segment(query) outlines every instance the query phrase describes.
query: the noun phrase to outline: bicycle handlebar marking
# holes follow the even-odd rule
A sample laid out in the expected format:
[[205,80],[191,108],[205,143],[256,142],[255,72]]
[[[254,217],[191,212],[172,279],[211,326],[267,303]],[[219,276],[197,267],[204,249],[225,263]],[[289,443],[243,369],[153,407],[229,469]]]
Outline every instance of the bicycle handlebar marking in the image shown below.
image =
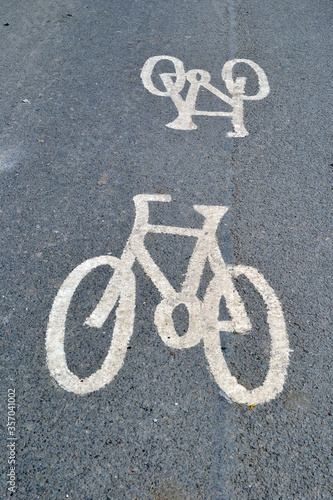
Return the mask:
[[[246,266],[227,267],[221,255],[216,236],[216,230],[221,219],[227,211],[228,207],[195,205],[194,209],[205,218],[201,229],[151,225],[149,221],[149,201],[170,202],[172,197],[165,195],[142,195],[134,196],[136,215],[133,229],[120,258],[106,255],[89,259],[75,268],[63,282],[54,300],[50,314],[46,336],[47,363],[51,374],[63,389],[82,395],[98,390],[112,381],[122,366],[133,329],[135,305],[135,277],[131,269],[136,259],[162,295],[162,299],[155,309],[154,322],[161,339],[170,347],[179,349],[193,347],[203,340],[205,355],[214,378],[225,395],[233,401],[242,404],[257,404],[269,401],[282,391],[289,361],[289,344],[282,309],[274,291],[256,269]],[[108,265],[115,270],[98,304],[84,323],[91,327],[101,327],[118,301],[116,319],[111,345],[101,368],[82,381],[68,369],[64,347],[66,317],[73,296],[81,281],[94,269],[102,265]],[[271,340],[271,356],[267,376],[262,386],[248,391],[230,372],[221,350],[219,331],[236,331],[245,335],[252,327],[242,301],[231,278],[244,274],[263,299],[267,308],[267,319]],[[197,237],[197,241],[180,292],[176,292],[144,246],[144,237],[149,232]],[[188,310],[189,324],[187,332],[182,336],[177,335],[172,318],[173,309],[183,303]],[[202,301],[196,296],[207,259],[214,274]],[[222,322],[218,320],[220,299],[223,295],[231,320]]]
[[[269,94],[270,90],[266,75],[259,65],[248,59],[236,59],[226,62],[222,69],[221,76],[231,97],[223,93],[218,89],[209,83],[211,78],[209,72],[199,69],[194,69],[185,73],[183,62],[175,57],[163,55],[150,57],[144,65],[141,72],[141,77],[144,87],[151,93],[157,96],[170,97],[177,108],[178,117],[172,122],[165,125],[170,128],[180,130],[197,130],[197,125],[193,122],[192,117],[201,115],[210,116],[223,116],[231,118],[234,131],[226,133],[228,137],[244,137],[249,134],[244,125],[244,100],[261,100]],[[196,100],[201,86],[218,97],[233,108],[231,112],[213,111],[200,111],[195,108]],[[256,95],[245,95],[246,76],[233,79],[232,74],[234,66],[240,63],[245,64],[253,69],[257,76],[259,89]],[[157,63],[164,60],[170,61],[174,65],[175,73],[163,73],[159,75],[166,90],[162,91],[155,86],[152,80],[152,74]],[[189,89],[185,100],[180,94],[187,80],[189,84]]]

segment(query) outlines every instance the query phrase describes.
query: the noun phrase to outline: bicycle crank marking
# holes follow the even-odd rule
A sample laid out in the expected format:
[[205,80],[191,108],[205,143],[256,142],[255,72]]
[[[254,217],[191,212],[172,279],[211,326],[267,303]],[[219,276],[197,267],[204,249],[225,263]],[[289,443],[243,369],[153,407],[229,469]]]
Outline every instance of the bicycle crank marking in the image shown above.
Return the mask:
[[[47,363],[51,374],[61,387],[67,391],[82,395],[98,390],[112,381],[122,366],[133,330],[135,306],[135,279],[132,269],[135,260],[139,263],[158,290],[162,298],[155,311],[154,322],[161,339],[170,347],[180,349],[193,347],[202,340],[207,361],[215,381],[230,400],[242,404],[259,404],[273,399],[282,391],[287,372],[290,351],[283,313],[278,299],[264,278],[256,269],[246,266],[228,267],[223,260],[216,236],[216,231],[220,221],[227,211],[228,207],[195,205],[194,209],[204,217],[202,228],[179,227],[149,224],[149,202],[170,202],[171,196],[142,194],[134,197],[136,212],[134,226],[120,258],[106,255],[89,259],[75,268],[63,282],[54,300],[50,314],[46,336]],[[67,313],[74,294],[83,279],[94,269],[102,265],[109,265],[114,272],[98,304],[85,321],[86,326],[101,328],[112,310],[116,306],[116,319],[110,348],[100,369],[85,379],[81,379],[68,369],[64,344]],[[269,368],[264,382],[260,387],[250,390],[240,384],[230,371],[222,353],[220,342],[220,331],[247,333],[251,330],[251,323],[242,300],[235,287],[233,278],[244,274],[261,296],[266,306],[271,345]],[[144,245],[144,239],[147,233],[169,234],[196,237],[196,242],[181,289],[178,293],[154,261]],[[187,332],[180,337],[176,332],[172,316],[173,310],[182,303],[188,309],[189,323]],[[207,260],[214,275],[209,284],[202,301],[196,296]],[[231,321],[219,321],[219,306],[223,295]]]
[[[181,130],[193,130],[198,128],[191,118],[194,116],[218,116],[231,117],[234,132],[228,132],[227,137],[244,137],[249,134],[244,125],[244,100],[261,100],[269,94],[270,90],[266,75],[259,65],[248,59],[233,59],[224,64],[221,75],[227,89],[231,95],[230,97],[219,90],[210,83],[211,76],[206,70],[194,69],[185,72],[183,62],[175,57],[162,55],[149,58],[144,65],[141,72],[141,77],[144,87],[151,93],[157,96],[170,97],[177,108],[178,117],[173,121],[165,125],[170,128]],[[229,105],[233,109],[229,112],[213,111],[201,111],[196,109],[196,100],[201,87],[207,90]],[[233,79],[233,67],[241,62],[253,69],[258,79],[258,92],[254,95],[245,95],[246,76]],[[171,61],[176,71],[172,73],[163,73],[159,75],[166,90],[159,90],[152,81],[152,75],[156,65],[162,60]],[[186,99],[179,94],[184,88],[186,81],[190,84]]]

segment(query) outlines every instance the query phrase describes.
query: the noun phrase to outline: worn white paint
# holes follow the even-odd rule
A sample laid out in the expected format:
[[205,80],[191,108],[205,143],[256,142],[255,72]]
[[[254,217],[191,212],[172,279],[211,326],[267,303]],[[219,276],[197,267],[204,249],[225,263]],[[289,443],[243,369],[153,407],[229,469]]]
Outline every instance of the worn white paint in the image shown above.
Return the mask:
[[[209,206],[197,205],[193,208],[204,217],[203,227],[198,229],[149,224],[149,202],[170,202],[170,195],[143,195],[134,196],[136,215],[133,229],[120,259],[108,255],[90,259],[74,269],[62,284],[54,301],[49,320],[46,340],[47,360],[51,374],[65,390],[79,394],[85,394],[99,389],[111,381],[121,368],[133,329],[135,302],[135,279],[131,269],[136,259],[160,292],[162,299],[156,308],[154,319],[158,332],[167,346],[179,349],[193,347],[203,340],[206,357],[215,380],[227,396],[236,403],[257,404],[271,400],[282,390],[287,371],[289,356],[289,345],[281,306],[273,290],[257,270],[246,266],[227,267],[220,252],[216,236],[217,226],[229,208],[222,206]],[[92,270],[101,265],[110,265],[115,270],[98,305],[86,320],[85,325],[98,328],[102,326],[119,299],[113,336],[109,351],[100,369],[82,381],[68,369],[64,347],[66,318],[72,297],[84,277]],[[221,350],[219,331],[226,331],[246,334],[252,327],[242,301],[231,279],[241,274],[245,275],[262,297],[267,307],[267,319],[271,340],[271,355],[268,373],[263,385],[253,390],[246,390],[230,372]],[[147,233],[160,233],[195,237],[197,240],[180,293],[176,291],[153,260],[144,245],[144,239]],[[180,304],[185,304],[189,315],[188,331],[182,336],[177,335],[172,318],[173,310]],[[202,301],[196,296],[207,259],[214,274]],[[220,299],[223,295],[231,320],[222,322],[218,320]]]
[[[90,259],[77,266],[68,276],[60,288],[53,304],[49,319],[46,340],[47,361],[50,372],[60,386],[70,392],[81,394],[89,393],[97,390],[110,382],[121,368],[127,350],[127,346],[132,333],[134,318],[135,296],[135,280],[134,275],[130,268],[124,269],[124,273],[120,278],[115,272],[113,278],[115,285],[113,293],[108,295],[110,308],[108,309],[110,313],[119,297],[119,302],[116,312],[116,319],[111,346],[101,368],[89,377],[82,380],[70,371],[67,365],[64,346],[66,319],[71,300],[77,288],[83,279],[95,268],[102,265],[108,265],[117,271],[120,260],[108,255]],[[126,285],[124,290],[122,279]],[[88,324],[93,325],[93,320]]]
[[[141,77],[144,87],[153,94],[159,96],[170,97],[177,108],[178,116],[174,121],[167,124],[169,128],[181,130],[192,130],[197,129],[197,125],[193,122],[192,117],[201,115],[210,116],[220,116],[231,117],[232,124],[234,131],[226,133],[228,137],[244,137],[249,134],[244,125],[244,100],[260,100],[267,96],[270,90],[267,78],[261,67],[253,61],[246,59],[236,59],[226,62],[222,70],[222,78],[231,97],[223,93],[210,83],[211,76],[208,72],[200,69],[194,69],[185,73],[183,62],[174,57],[162,55],[149,58],[144,65],[141,72]],[[201,86],[212,93],[230,106],[232,110],[228,112],[214,111],[200,111],[195,108],[197,96]],[[241,63],[245,64],[251,67],[257,75],[259,89],[257,94],[252,96],[245,95],[246,77],[238,77],[233,79],[232,72],[235,65]],[[164,60],[172,62],[175,69],[175,73],[163,73],[159,75],[166,90],[162,91],[156,88],[152,80],[152,74],[157,63]],[[189,83],[189,89],[185,100],[180,94],[185,85],[187,79]]]

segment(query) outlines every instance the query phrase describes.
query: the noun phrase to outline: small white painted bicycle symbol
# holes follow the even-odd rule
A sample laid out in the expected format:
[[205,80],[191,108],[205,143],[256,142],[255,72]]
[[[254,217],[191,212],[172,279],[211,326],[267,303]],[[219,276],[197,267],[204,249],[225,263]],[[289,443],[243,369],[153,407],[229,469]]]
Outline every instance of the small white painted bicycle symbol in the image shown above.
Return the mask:
[[[270,90],[267,78],[261,67],[253,61],[246,59],[236,59],[226,62],[222,69],[222,78],[231,97],[223,93],[210,83],[211,76],[207,71],[199,69],[193,69],[185,73],[183,62],[175,57],[162,55],[149,58],[144,65],[141,72],[141,77],[144,87],[153,94],[159,96],[170,97],[176,106],[179,116],[165,126],[173,129],[184,130],[193,130],[198,128],[191,118],[194,116],[220,116],[231,117],[232,124],[234,131],[226,133],[228,137],[244,137],[249,134],[244,125],[244,100],[261,100],[269,94]],[[200,87],[204,88],[232,107],[232,111],[228,112],[216,111],[200,111],[195,108],[197,98]],[[251,67],[258,77],[258,92],[254,95],[245,95],[246,76],[233,79],[232,72],[235,65],[240,63],[246,64]],[[159,75],[164,85],[165,91],[159,90],[152,81],[152,74],[157,63],[164,60],[174,63],[175,73],[163,73]],[[189,83],[189,89],[185,100],[180,93],[185,85],[187,79]]]
[[[232,401],[243,404],[257,404],[271,400],[282,391],[289,359],[289,345],[282,310],[277,297],[262,275],[255,268],[239,265],[227,268],[220,252],[216,236],[217,226],[229,208],[222,206],[195,205],[194,209],[205,218],[201,229],[149,224],[149,202],[170,202],[171,196],[142,194],[134,197],[136,215],[133,229],[120,258],[107,255],[92,258],[77,266],[63,282],[54,301],[49,319],[46,338],[47,359],[50,372],[63,389],[78,394],[86,394],[97,390],[111,382],[122,366],[133,330],[135,305],[135,279],[132,267],[136,259],[160,292],[162,299],[155,309],[154,321],[160,336],[167,346],[178,349],[189,348],[198,344],[202,340],[205,353],[210,369],[218,385]],[[72,297],[82,280],[94,269],[103,265],[110,265],[114,272],[97,306],[84,323],[92,327],[101,328],[116,304],[116,317],[112,340],[108,353],[100,369],[82,381],[68,369],[64,347],[66,318]],[[261,296],[266,306],[271,345],[269,369],[263,385],[252,390],[245,389],[230,372],[221,350],[220,331],[246,333],[251,329],[251,324],[241,299],[231,279],[244,274]],[[155,233],[188,236],[198,238],[189,265],[180,293],[175,290],[145,248],[144,239],[147,233]],[[187,332],[180,337],[176,332],[172,316],[173,310],[182,303],[188,309],[189,323]],[[207,288],[202,301],[196,296],[207,259],[214,275]],[[219,304],[223,295],[231,321],[219,321]]]

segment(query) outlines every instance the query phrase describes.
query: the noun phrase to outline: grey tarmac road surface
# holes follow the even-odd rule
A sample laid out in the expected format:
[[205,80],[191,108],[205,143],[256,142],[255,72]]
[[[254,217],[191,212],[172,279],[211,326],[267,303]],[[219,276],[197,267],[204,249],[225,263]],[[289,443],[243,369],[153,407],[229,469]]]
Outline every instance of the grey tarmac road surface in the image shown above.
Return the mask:
[[[157,1],[17,0],[0,6],[1,95],[0,107],[1,251],[1,348],[2,496],[23,499],[162,499],[189,500],[332,499],[332,408],[331,263],[332,259],[331,136],[331,34],[332,4],[327,0],[253,1],[229,0]],[[137,262],[133,267],[136,283],[135,321],[124,364],[112,381],[96,391],[81,396],[61,387],[50,373],[46,358],[45,337],[52,304],[67,275],[86,259],[108,254],[119,258],[134,226],[134,195],[141,194],[171,194],[172,203],[150,203],[150,223],[199,229],[204,221],[192,205],[229,206],[216,234],[227,266],[242,264],[259,270],[273,289],[282,306],[292,353],[283,392],[264,404],[237,404],[226,397],[209,370],[202,343],[187,349],[168,348],[160,337],[153,316],[162,296]],[[232,129],[230,117],[194,116],[197,130],[174,130],[165,126],[178,116],[171,98],[152,95],[143,85],[139,72],[148,58],[162,54],[179,58],[187,71],[196,68],[210,72],[212,85],[227,93],[220,71],[226,60],[251,59],[266,72],[271,92],[264,100],[244,101],[246,137],[226,137]],[[111,343],[115,309],[101,328],[85,327],[84,322],[100,300],[112,273],[104,264],[88,274],[75,291],[67,313],[65,344],[67,367],[83,380],[100,368]],[[262,385],[269,367],[270,343],[265,302],[243,275],[234,282],[253,325],[248,335],[221,332],[221,350],[234,377],[249,390]],[[178,293],[196,241],[193,237],[149,233],[144,240],[149,252]],[[227,111],[229,107],[209,91],[201,89],[196,103],[197,109]],[[243,63],[233,73],[247,77],[246,94],[258,92],[256,73]],[[188,311],[180,305],[172,316],[180,338],[188,327]],[[200,282],[201,299],[214,274],[207,263]],[[172,73],[172,64],[164,61],[155,70]],[[219,319],[229,319],[222,299]],[[162,80],[154,73],[154,83],[163,91]]]

